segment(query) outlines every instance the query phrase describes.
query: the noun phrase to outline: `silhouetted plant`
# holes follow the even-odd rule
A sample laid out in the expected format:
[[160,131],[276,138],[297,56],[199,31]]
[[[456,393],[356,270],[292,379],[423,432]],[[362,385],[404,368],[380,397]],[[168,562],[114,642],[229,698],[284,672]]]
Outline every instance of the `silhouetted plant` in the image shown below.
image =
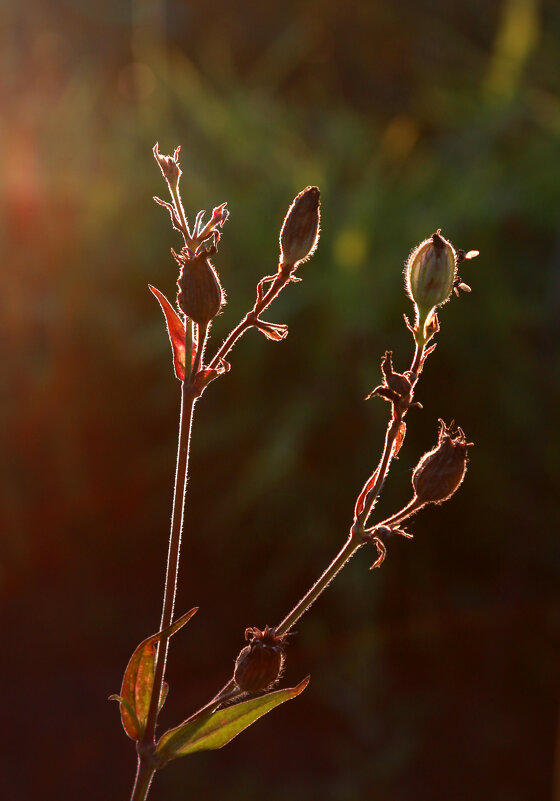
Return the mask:
[[183,236],[181,253],[172,252],[179,267],[177,310],[158,289],[150,287],[163,309],[171,344],[175,374],[181,383],[181,407],[173,507],[160,630],[140,643],[134,652],[125,671],[121,693],[110,697],[119,701],[123,728],[137,744],[138,765],[131,801],[145,801],[154,773],[173,759],[199,751],[220,748],[274,707],[301,694],[310,679],[306,678],[293,688],[273,689],[280,679],[285,659],[286,635],[358,549],[367,544],[374,544],[377,555],[371,567],[378,568],[386,558],[386,539],[393,535],[412,537],[401,525],[427,503],[439,504],[450,498],[462,482],[466,471],[468,443],[461,428],[441,422],[436,446],[421,458],[412,475],[413,498],[400,510],[379,522],[370,525],[370,518],[393,460],[397,456],[406,435],[405,417],[411,406],[421,406],[413,397],[425,362],[436,346],[432,341],[439,328],[437,309],[460,289],[470,291],[457,274],[457,264],[478,254],[454,249],[438,230],[411,252],[405,267],[405,284],[415,309],[414,325],[404,317],[415,346],[410,368],[402,373],[394,371],[392,353],[388,350],[381,359],[382,382],[367,397],[380,397],[390,403],[390,417],[379,462],[357,496],[352,523],[344,546],[306,594],[276,627],[246,628],[244,646],[236,659],[233,676],[211,700],[176,727],[156,738],[157,718],[169,690],[164,678],[169,639],[197,612],[196,607],[173,621],[188,468],[189,448],[194,406],[211,382],[231,369],[226,357],[239,338],[253,327],[275,342],[286,338],[288,326],[263,320],[261,315],[287,284],[300,281],[297,269],[313,255],[318,244],[320,225],[320,195],[318,187],[308,187],[298,194],[287,212],[280,234],[280,254],[277,272],[261,279],[257,286],[255,304],[210,359],[205,354],[212,322],[226,301],[212,258],[217,252],[222,228],[229,215],[225,203],[214,209],[210,220],[204,223],[204,212],[199,212],[192,227],[187,222],[180,194],[179,147],[172,156],[162,156],[155,145],[154,154],[171,193],[171,203],[155,197],[155,201],[169,210],[173,227]]

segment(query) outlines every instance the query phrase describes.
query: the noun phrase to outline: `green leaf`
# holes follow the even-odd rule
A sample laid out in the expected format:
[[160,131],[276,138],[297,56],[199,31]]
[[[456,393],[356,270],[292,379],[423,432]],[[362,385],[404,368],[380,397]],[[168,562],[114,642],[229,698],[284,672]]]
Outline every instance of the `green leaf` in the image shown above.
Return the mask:
[[[153,687],[156,644],[162,636],[170,637],[186,624],[199,608],[195,607],[176,620],[173,624],[166,629],[148,637],[139,644],[131,657],[124,674],[120,696],[110,696],[120,701],[121,720],[126,733],[131,739],[140,740],[144,734]],[[160,709],[165,699],[166,691],[163,687],[160,699]]]
[[199,751],[219,749],[262,716],[277,706],[299,695],[305,688],[310,680],[308,676],[295,687],[271,692],[265,695],[212,712],[207,713],[194,720],[188,721],[165,733],[160,740],[157,747],[157,754],[164,764],[172,759]]
[[194,356],[194,343],[190,342],[190,347],[185,343],[186,333],[188,332],[190,341],[192,332],[192,327],[187,319],[187,326],[186,326],[163,293],[149,284],[149,288],[159,302],[165,317],[168,333],[172,348],[174,369],[176,377],[181,381],[185,381],[185,372],[187,360],[186,355],[187,350],[191,351],[189,358],[189,368],[192,364],[192,359]]

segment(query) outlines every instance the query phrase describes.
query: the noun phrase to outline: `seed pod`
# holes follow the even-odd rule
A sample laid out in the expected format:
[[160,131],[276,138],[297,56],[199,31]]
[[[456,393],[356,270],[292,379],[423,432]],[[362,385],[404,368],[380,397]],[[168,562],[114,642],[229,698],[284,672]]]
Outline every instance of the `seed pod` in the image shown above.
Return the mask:
[[285,655],[283,645],[284,638],[276,636],[275,631],[267,626],[263,631],[253,627],[246,630],[245,637],[250,644],[243,648],[237,658],[234,673],[234,680],[242,691],[252,693],[263,691],[276,682],[280,675],[283,667]]
[[473,444],[466,442],[464,433],[460,427],[455,433],[440,420],[440,428],[437,446],[429,452],[424,455],[413,472],[412,481],[417,500],[423,504],[428,503],[440,503],[448,499],[457,489],[461,483],[466,472],[467,450]]
[[425,320],[434,308],[441,305],[447,301],[452,291],[456,273],[456,254],[452,245],[440,235],[440,230],[418,245],[412,252],[409,258],[405,269],[406,287],[409,295],[416,305],[420,320]]
[[295,264],[307,260],[315,251],[318,243],[320,227],[320,190],[314,186],[309,186],[297,195],[290,207],[284,220],[280,235],[280,263]]
[[181,268],[177,283],[178,289],[177,301],[180,308],[190,319],[202,326],[207,325],[219,312],[224,302],[223,291],[216,272],[208,256],[208,252],[203,252],[191,259],[183,252],[179,255],[174,255]]

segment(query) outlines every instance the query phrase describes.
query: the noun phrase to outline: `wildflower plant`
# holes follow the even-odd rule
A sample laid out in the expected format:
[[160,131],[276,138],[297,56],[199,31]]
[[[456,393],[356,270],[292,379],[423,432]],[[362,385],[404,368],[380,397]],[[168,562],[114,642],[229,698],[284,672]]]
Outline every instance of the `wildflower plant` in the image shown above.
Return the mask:
[[175,374],[181,385],[181,405],[175,485],[160,630],[142,641],[133,652],[125,672],[120,695],[110,696],[120,703],[121,721],[127,735],[137,743],[137,773],[130,801],[145,800],[155,772],[176,758],[199,751],[221,748],[256,720],[306,689],[308,677],[292,688],[277,689],[286,656],[287,634],[355,553],[364,546],[374,545],[376,555],[371,568],[380,567],[387,554],[386,540],[394,535],[413,537],[402,525],[424,505],[443,503],[453,495],[465,476],[469,444],[461,428],[440,421],[436,446],[421,458],[412,475],[412,498],[403,508],[381,521],[372,523],[370,519],[394,458],[398,456],[406,434],[405,416],[412,406],[420,406],[414,396],[426,360],[435,348],[433,340],[439,330],[438,309],[460,290],[470,291],[457,274],[458,264],[479,254],[457,250],[438,231],[412,250],[405,267],[405,286],[414,306],[414,324],[404,317],[413,339],[413,355],[409,369],[402,372],[395,371],[392,352],[387,350],[381,361],[382,382],[366,397],[378,397],[390,403],[390,413],[380,459],[358,494],[349,531],[343,547],[305,595],[276,626],[248,627],[230,679],[216,695],[174,728],[156,736],[157,718],[169,690],[164,678],[170,638],[198,611],[196,607],[174,619],[193,409],[210,384],[231,369],[227,357],[237,341],[252,327],[262,332],[269,340],[280,341],[288,335],[287,325],[262,319],[262,315],[286,285],[300,281],[299,268],[315,253],[320,233],[320,195],[318,187],[308,187],[298,194],[288,210],[280,232],[280,252],[277,272],[263,277],[257,285],[255,303],[212,356],[206,356],[212,322],[226,301],[214,261],[228,212],[225,203],[215,208],[207,222],[200,211],[190,227],[181,202],[179,148],[170,156],[160,155],[157,144],[153,152],[170,192],[171,202],[153,198],[170,213],[172,226],[183,237],[181,252],[171,251],[179,269],[176,308],[157,288],[150,286],[163,311],[170,340]]

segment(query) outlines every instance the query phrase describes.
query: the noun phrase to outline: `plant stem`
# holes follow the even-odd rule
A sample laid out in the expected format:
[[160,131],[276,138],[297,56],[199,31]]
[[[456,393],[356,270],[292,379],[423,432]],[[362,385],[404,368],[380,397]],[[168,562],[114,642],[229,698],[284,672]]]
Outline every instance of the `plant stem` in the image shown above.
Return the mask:
[[[279,636],[286,634],[318,598],[349,560],[365,542],[363,537],[369,515],[380,492],[390,467],[405,410],[393,415],[387,427],[382,455],[375,471],[377,478],[366,496],[363,509],[352,526],[348,539],[337,555],[310,589],[275,629],[275,633]],[[236,328],[226,340],[211,364],[218,363],[220,357],[225,355],[239,337],[251,324],[252,315],[257,316],[260,312],[281,289],[276,280],[263,298]],[[191,721],[214,706],[218,707],[222,700],[230,700],[230,693],[234,695],[236,685],[233,677],[210,702],[191,716]],[[423,364],[425,345],[416,345],[411,367],[413,375],[412,386],[415,387]],[[416,505],[411,502],[407,507],[383,523],[396,522],[416,510]]]
[[[184,514],[184,502],[188,471],[189,449],[193,412],[196,396],[193,386],[185,380],[182,386],[177,462],[175,481],[173,506],[160,630],[168,628],[172,621],[177,585],[182,530]],[[139,744],[139,751],[137,773],[131,801],[144,801],[155,770],[150,758],[154,748],[154,736],[163,681],[169,641],[169,637],[162,636],[158,644],[152,692],[144,736]]]
[[257,300],[253,308],[237,326],[230,333],[208,366],[212,369],[218,366],[222,358],[224,358],[244,332],[254,325],[257,318],[270,304],[292,277],[292,272],[294,268],[293,264],[285,263],[280,265],[277,275],[275,276],[269,289],[260,300]]
[[[168,628],[172,621],[176,593],[184,510],[184,501],[187,479],[190,437],[194,405],[196,396],[191,385],[185,381],[182,386],[179,436],[173,507],[166,574],[160,630]],[[158,644],[153,689],[143,742],[153,742],[156,720],[166,661],[169,638],[162,636]]]
[[359,548],[364,544],[361,536],[354,533],[351,533],[346,543],[334,559],[320,577],[306,594],[296,605],[275,630],[277,635],[281,635],[286,634],[289,630],[297,621],[309,608],[326,588],[332,580]]
[[139,756],[138,761],[136,778],[130,801],[144,801],[147,795],[155,771],[156,770]]
[[[356,522],[359,529],[363,535],[369,515],[382,488],[390,467],[394,452],[394,447],[406,409],[401,412],[395,412],[387,427],[383,452],[379,463],[376,469],[377,477],[374,484],[365,497],[363,509]],[[425,346],[416,343],[414,356],[409,373],[412,375],[412,392],[417,384],[424,358]]]
[[185,245],[188,246],[191,241],[191,236],[183,206],[179,190],[179,187],[173,188],[171,184],[168,184],[179,220],[182,226],[182,233],[185,241]]

